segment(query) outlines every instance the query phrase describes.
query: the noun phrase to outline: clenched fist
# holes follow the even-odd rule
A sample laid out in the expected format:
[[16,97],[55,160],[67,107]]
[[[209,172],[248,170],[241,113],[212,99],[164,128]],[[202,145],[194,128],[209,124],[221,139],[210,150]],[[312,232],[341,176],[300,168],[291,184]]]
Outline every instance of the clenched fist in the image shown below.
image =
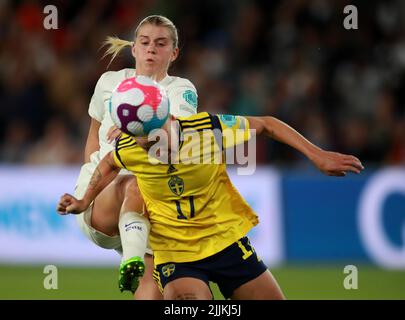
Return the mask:
[[64,194],[60,199],[60,200],[57,206],[57,212],[62,215],[71,214],[79,214],[84,211],[88,208],[89,204],[85,203],[85,201],[76,199],[75,197],[69,194]]

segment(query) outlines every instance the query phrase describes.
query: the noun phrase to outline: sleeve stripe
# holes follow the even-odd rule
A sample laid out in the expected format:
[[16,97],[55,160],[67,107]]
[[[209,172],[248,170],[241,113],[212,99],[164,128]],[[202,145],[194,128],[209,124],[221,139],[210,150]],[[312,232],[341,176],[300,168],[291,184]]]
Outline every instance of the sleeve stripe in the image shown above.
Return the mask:
[[208,130],[212,130],[212,125],[210,124],[203,124],[201,125],[190,127],[183,128],[183,132],[195,131]]
[[186,135],[187,134],[191,132],[199,132],[212,130],[212,129],[211,125],[210,127],[204,127],[196,128],[188,129],[187,127],[187,129],[183,131]]
[[184,142],[183,137],[183,128],[182,124],[180,120],[178,120],[178,125],[179,123],[178,129],[178,133],[179,145],[179,149],[180,151],[182,147]]
[[183,128],[191,128],[203,125],[210,125],[208,126],[212,127],[211,122],[212,121],[203,121],[205,122],[201,122],[193,124],[184,124],[183,122]]
[[222,129],[218,116],[209,114],[210,116],[213,129],[218,129],[221,131],[215,130],[214,132],[214,136],[217,143],[220,148],[222,148],[222,150],[224,150],[223,141]]
[[192,123],[201,121],[205,120],[209,120],[211,118],[208,116],[204,117],[203,117],[191,120],[180,120],[181,122],[185,124],[188,123]]
[[133,137],[129,136],[118,140],[117,145],[121,145],[126,143],[132,140],[132,138]]
[[124,168],[126,168],[125,164],[123,162],[119,153],[119,151],[117,147],[116,148],[115,153],[116,157],[120,162]]
[[220,129],[222,133],[222,127],[218,118],[219,117],[215,115],[211,115],[210,113],[211,122],[212,122],[213,129]]
[[116,149],[119,150],[126,148],[132,147],[132,146],[136,145],[136,141],[132,141],[124,145],[117,145]]

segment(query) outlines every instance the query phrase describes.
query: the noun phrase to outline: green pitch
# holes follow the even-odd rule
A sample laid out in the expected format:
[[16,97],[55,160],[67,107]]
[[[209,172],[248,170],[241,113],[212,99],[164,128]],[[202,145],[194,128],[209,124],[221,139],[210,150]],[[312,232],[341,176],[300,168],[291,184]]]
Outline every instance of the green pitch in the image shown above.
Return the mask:
[[[303,266],[293,266],[283,267],[272,270],[282,289],[288,299],[405,299],[405,271],[389,271],[367,266],[358,266],[358,290],[346,290],[343,285],[344,278],[348,275],[343,273],[344,266],[335,265],[333,266],[319,266],[315,267]],[[44,280],[47,275],[43,273],[43,267],[30,266],[26,267],[0,266],[0,299],[131,299],[131,293],[120,293],[117,286],[118,270],[110,268],[86,268],[58,267],[57,290],[45,290],[44,285]],[[223,298],[214,285],[213,290],[217,299]]]

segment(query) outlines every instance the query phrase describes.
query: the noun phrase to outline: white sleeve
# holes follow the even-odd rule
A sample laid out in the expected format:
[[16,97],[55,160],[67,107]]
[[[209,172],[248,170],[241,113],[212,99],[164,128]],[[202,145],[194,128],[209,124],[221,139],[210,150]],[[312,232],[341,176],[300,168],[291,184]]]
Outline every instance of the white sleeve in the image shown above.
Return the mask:
[[195,86],[191,82],[187,80],[176,86],[175,86],[167,91],[168,96],[170,105],[170,113],[177,117],[186,117],[197,113],[198,99],[197,92]]
[[100,122],[102,122],[102,121],[104,117],[105,108],[103,98],[103,88],[105,87],[106,77],[106,75],[110,72],[105,72],[107,73],[102,74],[96,84],[94,92],[89,105],[88,113],[91,117]]

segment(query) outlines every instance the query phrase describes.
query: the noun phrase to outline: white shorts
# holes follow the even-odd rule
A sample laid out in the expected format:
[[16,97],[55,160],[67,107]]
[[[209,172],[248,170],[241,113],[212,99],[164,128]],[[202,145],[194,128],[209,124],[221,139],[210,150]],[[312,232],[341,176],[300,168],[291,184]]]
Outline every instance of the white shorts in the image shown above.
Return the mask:
[[[119,235],[114,236],[110,236],[103,233],[97,230],[91,226],[91,217],[93,206],[92,202],[88,209],[80,214],[76,215],[77,221],[80,228],[87,238],[100,247],[107,249],[115,249],[122,257],[122,249],[121,240]],[[84,196],[89,182],[97,165],[93,162],[88,162],[90,163],[85,163],[82,167],[78,178],[76,184],[74,195],[76,198],[80,199]],[[121,170],[120,174],[127,175],[132,175],[132,173],[126,170]],[[145,253],[153,254],[148,242],[148,247]]]

